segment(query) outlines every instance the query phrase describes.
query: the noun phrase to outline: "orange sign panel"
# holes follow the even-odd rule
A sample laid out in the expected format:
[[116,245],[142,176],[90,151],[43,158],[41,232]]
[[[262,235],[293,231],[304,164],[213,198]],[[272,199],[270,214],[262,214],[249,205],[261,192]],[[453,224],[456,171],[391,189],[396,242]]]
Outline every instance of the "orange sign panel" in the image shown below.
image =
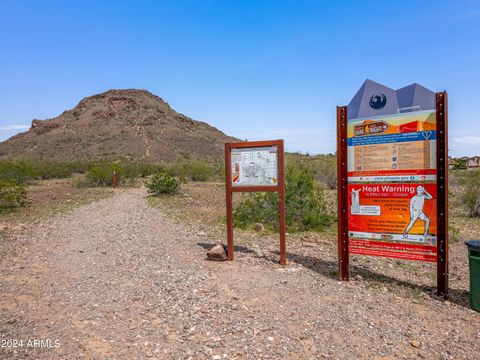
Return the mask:
[[348,122],[348,227],[349,253],[436,262],[437,221],[436,216],[437,203],[436,182],[436,143],[435,110],[415,113],[393,115],[380,118],[358,119]]

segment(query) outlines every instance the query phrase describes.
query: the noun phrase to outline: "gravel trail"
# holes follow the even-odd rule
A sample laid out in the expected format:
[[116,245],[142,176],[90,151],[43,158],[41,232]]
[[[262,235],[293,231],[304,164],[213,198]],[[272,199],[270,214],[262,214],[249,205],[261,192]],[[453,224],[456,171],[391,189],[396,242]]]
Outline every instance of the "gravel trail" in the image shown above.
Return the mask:
[[[365,359],[425,358],[430,359],[475,359],[480,355],[480,315],[463,306],[430,298],[426,301],[417,301],[366,286],[361,280],[343,284],[327,273],[336,269],[327,264],[324,272],[315,272],[295,261],[295,248],[290,247],[290,264],[282,269],[267,257],[247,248],[238,248],[235,261],[221,263],[205,261],[205,251],[216,242],[224,242],[188,226],[174,222],[159,210],[148,205],[144,189],[119,190],[113,197],[80,207],[66,215],[60,215],[25,234],[18,235],[26,245],[17,255],[1,259],[0,331],[2,340],[23,340],[23,345],[15,348],[1,345],[0,358],[79,359],[225,359],[314,359],[318,358]],[[43,342],[34,346],[33,339]]]

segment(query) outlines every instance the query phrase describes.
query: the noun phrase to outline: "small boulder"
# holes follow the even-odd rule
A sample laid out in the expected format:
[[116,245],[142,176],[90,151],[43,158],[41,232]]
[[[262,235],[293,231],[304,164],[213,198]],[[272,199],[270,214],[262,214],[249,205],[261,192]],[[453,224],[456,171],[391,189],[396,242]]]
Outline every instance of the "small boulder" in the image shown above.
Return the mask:
[[264,231],[264,225],[261,223],[256,223],[254,226],[254,230],[258,232]]
[[310,247],[314,247],[318,245],[316,239],[308,236],[305,236],[301,238],[302,246]]
[[223,261],[227,260],[227,254],[226,250],[222,244],[216,244],[214,247],[207,252],[207,259],[210,260],[219,261]]
[[419,341],[415,340],[414,340],[410,342],[410,345],[415,348],[419,348],[421,345]]

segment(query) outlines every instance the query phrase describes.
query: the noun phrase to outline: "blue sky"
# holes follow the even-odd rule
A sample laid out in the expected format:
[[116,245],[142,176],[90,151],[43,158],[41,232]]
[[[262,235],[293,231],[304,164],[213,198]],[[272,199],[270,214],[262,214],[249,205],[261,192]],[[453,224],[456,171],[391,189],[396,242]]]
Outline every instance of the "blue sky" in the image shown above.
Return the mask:
[[42,119],[54,117],[73,107],[84,97],[115,88],[137,88],[146,89],[160,96],[176,110],[198,120],[205,121],[230,135],[249,140],[285,138],[287,150],[315,153],[335,152],[335,105],[346,105],[367,77],[395,89],[417,82],[435,91],[447,90],[449,94],[450,148],[452,156],[480,154],[480,1],[284,1],[280,0],[114,1],[39,1],[1,0],[0,8],[0,140],[27,129],[33,118]]

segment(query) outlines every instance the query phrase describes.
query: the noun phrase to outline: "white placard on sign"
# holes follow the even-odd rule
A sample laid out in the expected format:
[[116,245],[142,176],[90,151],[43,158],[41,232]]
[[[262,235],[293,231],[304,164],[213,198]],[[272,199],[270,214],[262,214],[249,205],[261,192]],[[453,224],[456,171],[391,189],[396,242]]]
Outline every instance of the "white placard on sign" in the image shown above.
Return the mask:
[[231,153],[232,186],[274,186],[278,184],[278,150],[277,146],[271,146],[269,147],[243,148],[232,148]]

